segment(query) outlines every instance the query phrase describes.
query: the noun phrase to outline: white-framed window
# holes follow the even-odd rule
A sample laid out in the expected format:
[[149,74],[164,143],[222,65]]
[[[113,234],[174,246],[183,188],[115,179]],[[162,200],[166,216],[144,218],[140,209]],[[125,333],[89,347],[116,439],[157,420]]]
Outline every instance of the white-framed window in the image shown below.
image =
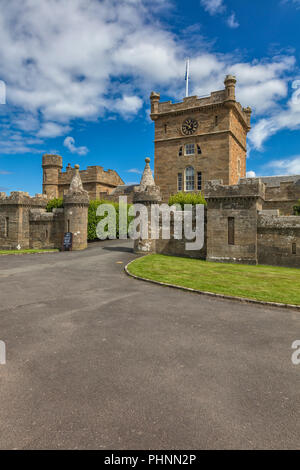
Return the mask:
[[183,182],[182,173],[178,173],[178,191],[182,191],[183,189]]
[[186,144],[185,147],[185,155],[194,155],[195,153],[195,144]]
[[185,171],[185,191],[194,191],[195,185],[195,175],[194,168],[190,166],[191,167],[187,167]]

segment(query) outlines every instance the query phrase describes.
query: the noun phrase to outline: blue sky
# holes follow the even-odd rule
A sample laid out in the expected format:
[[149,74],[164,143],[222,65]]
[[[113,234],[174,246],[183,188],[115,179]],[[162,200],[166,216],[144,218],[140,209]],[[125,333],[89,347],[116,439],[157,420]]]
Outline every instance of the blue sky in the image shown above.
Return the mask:
[[[82,168],[96,164],[117,170],[127,184],[139,181],[145,156],[153,157],[153,125],[149,118],[149,95],[152,90],[160,92],[162,100],[180,101],[184,96],[185,57],[190,56],[191,80],[190,93],[202,96],[222,88],[226,73],[234,73],[238,79],[237,96],[242,105],[253,107],[252,129],[248,141],[248,171],[263,175],[300,173],[300,150],[299,141],[300,119],[300,34],[300,0],[166,0],[9,0],[0,0],[0,79],[6,86],[6,103],[0,105],[0,191],[25,190],[33,194],[41,191],[41,157],[43,153],[59,153],[64,157],[64,165],[79,163]],[[4,98],[3,86],[0,82],[0,104]]]

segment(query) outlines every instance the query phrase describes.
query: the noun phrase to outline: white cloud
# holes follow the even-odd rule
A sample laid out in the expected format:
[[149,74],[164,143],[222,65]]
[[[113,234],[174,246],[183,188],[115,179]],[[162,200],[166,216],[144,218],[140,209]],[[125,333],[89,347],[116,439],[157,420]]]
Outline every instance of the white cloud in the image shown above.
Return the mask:
[[135,168],[127,170],[128,173],[142,174],[143,172],[141,170]]
[[200,0],[202,5],[207,12],[211,15],[216,15],[214,14],[222,13],[225,9],[226,8],[223,2],[223,0]]
[[283,5],[285,3],[291,3],[295,5],[296,5],[297,8],[300,8],[300,0],[282,0]]
[[53,122],[47,122],[42,125],[42,126],[37,134],[39,137],[50,138],[60,136],[66,134],[72,129],[68,126],[64,126]]
[[300,156],[294,156],[289,159],[285,159],[272,161],[268,163],[269,164],[265,167],[272,168],[273,174],[280,174],[291,175],[300,174]]
[[[158,10],[169,7],[171,2],[164,2],[160,0],[74,0],[50,0],[46,2],[10,0],[0,11],[0,49],[1,77],[7,84],[7,106],[4,107],[8,118],[7,128],[1,126],[0,153],[39,152],[35,147],[43,144],[43,139],[70,134],[74,119],[95,120],[117,114],[126,119],[135,116],[149,98],[149,92],[154,89],[177,99],[184,97],[185,43],[163,26],[154,15]],[[270,112],[287,93],[286,76],[295,67],[295,59],[289,56],[275,57],[265,60],[249,62],[237,61],[233,55],[212,53],[204,39],[197,41],[197,51],[191,59],[191,94],[203,95],[222,88],[225,75],[231,72],[236,74],[238,79],[237,96],[244,106],[252,105],[256,114]],[[203,5],[212,14],[225,11],[225,3],[220,0],[202,0]],[[0,108],[2,117],[5,110]]]
[[300,100],[298,104],[298,102],[291,98],[286,107],[275,112],[269,117],[264,118],[257,122],[257,123],[250,132],[249,137],[251,143],[256,149],[261,150],[263,149],[263,144],[267,139],[281,130],[287,129],[292,130],[296,130],[300,129]]
[[71,153],[81,155],[79,156],[83,156],[85,155],[89,152],[88,148],[84,146],[78,147],[76,147],[74,138],[70,136],[69,136],[67,137],[66,137],[63,144]]
[[142,108],[143,104],[143,103],[142,99],[137,96],[128,96],[124,95],[121,99],[117,99],[111,103],[111,110],[116,112],[120,114],[124,117],[129,117],[136,114]]
[[246,177],[249,178],[254,178],[256,177],[256,173],[253,171],[249,171],[246,173]]
[[235,29],[239,27],[240,25],[236,18],[236,14],[234,12],[228,17],[227,22],[228,26],[233,29]]

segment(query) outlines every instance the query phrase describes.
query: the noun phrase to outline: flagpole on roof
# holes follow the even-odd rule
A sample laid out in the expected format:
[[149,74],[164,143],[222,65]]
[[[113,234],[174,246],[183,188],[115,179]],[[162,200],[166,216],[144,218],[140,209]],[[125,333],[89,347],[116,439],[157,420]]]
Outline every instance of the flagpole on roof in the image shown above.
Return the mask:
[[186,97],[190,96],[189,95],[189,70],[190,62],[189,58],[187,58],[186,63],[186,73],[185,77],[186,83]]

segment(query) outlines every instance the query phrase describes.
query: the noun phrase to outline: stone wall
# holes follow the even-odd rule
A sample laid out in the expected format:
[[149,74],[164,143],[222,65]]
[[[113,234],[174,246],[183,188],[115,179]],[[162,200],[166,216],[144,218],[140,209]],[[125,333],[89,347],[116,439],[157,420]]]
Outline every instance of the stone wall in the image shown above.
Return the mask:
[[29,247],[33,249],[61,248],[64,232],[64,209],[54,209],[52,213],[48,213],[40,209],[32,209],[30,212],[30,224]]
[[279,216],[279,210],[263,210],[266,194],[266,186],[260,179],[243,179],[239,185],[224,186],[221,181],[212,181],[206,184],[205,191],[207,203],[207,208],[205,222],[205,247],[201,250],[195,252],[187,251],[185,246],[186,240],[174,240],[174,225],[171,226],[171,240],[156,240],[155,245],[156,253],[204,259],[211,261],[250,264],[261,264],[292,267],[300,267],[300,216]]
[[[186,249],[186,244],[191,242],[191,240],[188,240],[184,237],[180,240],[174,238],[174,221],[172,217],[171,221],[171,226],[170,228],[171,236],[170,240],[163,240],[161,236],[159,240],[156,240],[156,253],[161,254],[183,257],[187,257],[192,258],[205,260],[207,256],[207,219],[205,215],[205,222],[204,233],[205,231],[204,240],[204,245],[202,249],[194,251]],[[193,224],[195,227],[195,219],[193,219]]]
[[4,193],[0,193],[0,249],[16,249],[18,246],[27,250],[30,246],[30,209],[45,210],[47,202],[47,197],[43,195],[37,195],[32,198],[25,192],[12,192],[10,196],[8,196]]
[[270,215],[266,212],[259,214],[258,219],[257,246],[258,244],[258,263],[270,265],[294,267],[300,267],[300,216],[286,216]]
[[79,173],[79,167],[77,164],[70,186],[69,190],[64,197],[65,209],[56,209],[51,213],[46,213],[46,207],[48,199],[47,195],[37,195],[31,198],[28,193],[22,192],[12,192],[9,197],[4,193],[0,193],[0,249],[39,249],[62,248],[64,233],[69,231],[73,233],[73,250],[80,250],[86,248],[87,244],[87,225],[89,198],[88,193],[83,189]]
[[[263,210],[279,210],[280,215],[287,216],[294,215],[293,208],[297,203],[300,198],[300,175],[295,175],[293,176],[284,176],[264,177],[260,178],[265,185],[265,197],[263,203]],[[256,180],[260,179],[255,177],[252,181]]]

